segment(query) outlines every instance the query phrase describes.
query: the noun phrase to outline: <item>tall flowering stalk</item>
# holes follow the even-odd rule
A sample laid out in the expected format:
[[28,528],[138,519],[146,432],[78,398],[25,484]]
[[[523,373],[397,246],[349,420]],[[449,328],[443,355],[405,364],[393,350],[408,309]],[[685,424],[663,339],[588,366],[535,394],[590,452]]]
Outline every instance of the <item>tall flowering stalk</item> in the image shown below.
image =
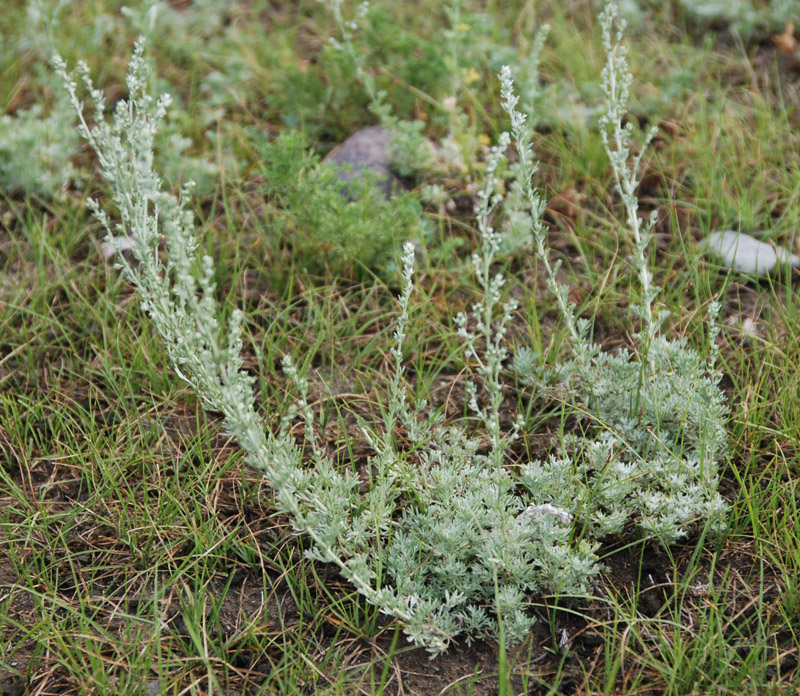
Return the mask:
[[552,262],[547,237],[547,229],[542,219],[546,206],[546,202],[531,182],[539,165],[534,161],[526,115],[517,109],[518,99],[514,89],[514,81],[509,66],[503,66],[500,75],[502,106],[509,116],[511,123],[511,132],[518,155],[520,175],[516,183],[521,189],[530,211],[531,232],[537,257],[544,267],[546,274],[546,286],[556,300],[560,312],[565,322],[570,338],[570,348],[582,377],[586,378],[593,358],[597,355],[598,349],[589,339],[591,324],[587,319],[576,316],[574,303],[570,303],[568,297],[568,288],[558,281],[557,275],[561,265],[560,261]]
[[652,369],[653,363],[648,357],[650,347],[668,313],[654,313],[653,304],[661,288],[654,285],[647,261],[647,250],[657,218],[656,210],[644,221],[639,217],[637,190],[639,183],[638,174],[642,158],[648,145],[658,131],[657,126],[652,126],[646,133],[638,154],[632,155],[629,143],[633,135],[633,124],[630,120],[623,125],[633,78],[627,62],[627,47],[622,43],[626,21],[619,16],[619,9],[615,2],[608,2],[600,16],[603,45],[607,59],[601,74],[601,83],[605,99],[605,112],[600,119],[600,132],[614,175],[617,189],[625,209],[626,222],[634,240],[634,251],[633,260],[639,280],[641,292],[641,303],[633,309],[644,320],[644,354]]
[[[477,372],[488,395],[489,402],[486,407],[481,407],[478,401],[477,386],[473,380],[467,380],[468,406],[482,421],[488,433],[493,467],[502,466],[504,451],[517,435],[522,423],[519,419],[507,437],[502,434],[500,419],[500,408],[503,397],[500,375],[509,352],[505,345],[505,337],[512,315],[519,305],[512,299],[505,302],[499,319],[494,318],[501,301],[505,280],[501,273],[494,272],[493,265],[501,246],[502,234],[492,225],[491,217],[503,200],[502,196],[494,193],[499,183],[496,171],[510,141],[507,133],[503,133],[497,146],[492,149],[487,160],[485,186],[477,193],[478,201],[475,209],[478,228],[481,239],[481,250],[472,255],[471,261],[477,282],[482,291],[482,301],[473,305],[470,312],[475,326],[474,331],[469,328],[467,313],[460,313],[455,319],[459,335],[464,339],[466,357],[477,362]],[[481,341],[483,349],[478,348]]]

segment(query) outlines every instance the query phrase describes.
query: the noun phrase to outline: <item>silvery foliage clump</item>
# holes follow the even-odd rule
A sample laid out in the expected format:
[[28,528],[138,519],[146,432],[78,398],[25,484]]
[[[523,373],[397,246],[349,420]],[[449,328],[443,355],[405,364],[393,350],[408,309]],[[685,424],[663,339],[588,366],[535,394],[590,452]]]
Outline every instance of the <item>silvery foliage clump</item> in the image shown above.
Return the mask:
[[[568,439],[563,455],[528,465],[522,475],[528,486],[552,492],[548,501],[569,511],[586,531],[598,538],[635,528],[668,544],[696,530],[700,522],[707,521],[712,532],[724,529],[725,504],[717,492],[720,460],[726,452],[726,423],[729,412],[715,366],[718,304],[714,302],[709,308],[708,353],[705,357],[689,347],[685,339],[669,340],[659,332],[668,312],[656,310],[655,301],[659,292],[648,267],[647,252],[656,220],[655,214],[643,221],[638,214],[637,177],[642,155],[655,130],[649,131],[637,156],[630,151],[633,123],[623,124],[632,79],[622,41],[624,21],[618,17],[615,3],[609,3],[600,17],[607,60],[602,76],[605,105],[600,130],[625,212],[625,221],[633,242],[632,269],[639,281],[640,303],[632,308],[642,327],[634,336],[636,351],[605,352],[589,338],[590,321],[576,316],[575,307],[568,302],[567,289],[555,280],[559,264],[551,262],[540,217],[544,204],[528,182],[526,191],[535,222],[533,231],[537,253],[546,271],[548,288],[554,295],[570,335],[572,358],[554,369],[544,371],[537,356],[530,351],[520,351],[515,360],[516,370],[529,385],[539,387],[553,379],[562,385],[564,399],[572,404],[578,414],[586,414],[586,435]],[[531,163],[531,154],[524,127],[526,118],[517,111],[511,76],[507,71],[502,75],[504,105],[512,119],[512,129],[522,162]]]
[[797,0],[769,0],[769,2],[755,2],[751,0],[678,0],[689,18],[701,23],[717,27],[726,25],[746,39],[758,34],[781,31],[788,22],[797,19],[798,7]]
[[72,126],[74,117],[71,107],[63,98],[55,99],[48,113],[40,104],[35,104],[28,109],[20,110],[13,114],[0,117],[0,190],[7,192],[25,192],[54,198],[63,193],[69,185],[79,182],[78,173],[70,161],[79,149],[80,141]]
[[[497,170],[510,139],[506,134],[488,156],[487,177],[475,207],[482,244],[472,263],[483,298],[456,321],[473,375],[466,400],[489,436],[485,450],[461,428],[446,426],[420,403],[409,406],[402,358],[413,290],[414,246],[404,245],[402,289],[392,351],[394,367],[381,424],[360,423],[365,438],[375,453],[361,472],[336,464],[318,443],[307,381],[287,357],[283,369],[299,395],[276,433],[268,434],[254,404],[253,377],[242,371],[242,313],[234,309],[227,322],[220,322],[214,300],[214,268],[211,258],[197,259],[193,215],[186,209],[190,185],[178,197],[164,191],[154,166],[153,143],[170,101],[148,95],[148,68],[141,39],[131,60],[128,78],[129,100],[118,102],[111,123],[104,120],[104,95],[91,84],[85,64],[78,68],[94,105],[96,125],[89,128],[63,60],[53,58],[80,121],[79,130],[96,152],[120,218],[113,224],[96,202],[91,205],[113,245],[118,238],[132,237],[137,267],[121,262],[122,273],[137,286],[141,304],[163,340],[175,372],[197,392],[205,407],[224,414],[224,426],[245,450],[247,463],[264,471],[274,490],[276,506],[310,542],[307,557],[334,565],[367,601],[401,622],[409,639],[436,656],[457,640],[504,637],[510,644],[523,639],[533,622],[528,607],[532,593],[580,594],[590,591],[592,577],[599,572],[596,539],[645,518],[641,511],[656,510],[662,525],[670,521],[659,506],[669,506],[679,524],[688,524],[677,497],[686,496],[692,516],[702,515],[691,489],[682,488],[695,458],[702,473],[688,478],[707,496],[715,484],[713,436],[703,405],[716,398],[712,356],[707,364],[681,344],[652,340],[647,361],[607,357],[589,341],[589,322],[577,317],[556,277],[557,264],[550,264],[541,217],[543,203],[526,176],[519,179],[530,205],[535,244],[574,339],[575,360],[557,372],[576,389],[576,402],[603,414],[612,425],[595,438],[575,438],[565,457],[510,468],[505,452],[521,430],[521,420],[505,430],[500,418],[501,372],[508,356],[504,338],[515,305],[503,301],[503,277],[493,270],[503,235],[494,226],[502,200],[496,196]],[[662,401],[649,401],[648,392],[659,379],[679,382],[692,368],[700,368],[685,406],[704,426],[691,430],[689,416],[675,424],[660,421]],[[637,391],[650,429],[638,427],[639,410],[622,418],[613,378],[634,378],[645,385]],[[516,111],[509,71],[503,71],[503,99],[512,119],[512,132],[528,169],[533,170],[524,119]],[[298,416],[304,424],[302,449],[290,428]],[[395,441],[398,424],[407,431],[408,447]],[[161,262],[158,249],[162,235],[166,238],[166,263]],[[681,458],[668,457],[680,445]]]
[[[717,32],[726,29],[745,40],[762,39],[769,33],[777,33],[783,30],[788,22],[797,20],[798,12],[798,0],[678,0],[677,4],[689,22],[703,28],[710,28]],[[642,22],[643,15],[659,5],[651,0],[620,0],[619,5],[622,16],[627,18],[632,24]]]
[[[486,297],[459,326],[489,397],[489,405],[480,407],[472,387],[470,402],[491,434],[491,446],[485,454],[461,429],[445,427],[419,403],[413,410],[407,403],[403,364],[403,350],[413,284],[414,250],[410,242],[404,246],[402,290],[392,352],[395,367],[381,429],[362,424],[365,437],[376,452],[367,466],[368,490],[362,494],[357,472],[337,466],[316,443],[314,416],[308,403],[308,383],[287,357],[283,369],[300,395],[276,433],[268,435],[254,405],[253,378],[242,370],[242,313],[235,309],[223,326],[214,302],[214,265],[208,256],[197,263],[193,216],[186,206],[192,187],[184,187],[179,197],[164,191],[154,166],[153,143],[171,100],[166,95],[157,100],[148,94],[149,74],[142,39],[136,44],[127,79],[129,98],[117,103],[111,123],[104,119],[105,102],[102,92],[93,87],[84,63],[77,67],[94,106],[96,126],[87,125],[76,87],[60,57],[52,60],[79,118],[79,131],[95,150],[120,217],[114,224],[96,202],[89,203],[106,230],[108,244],[129,236],[137,266],[120,263],[123,274],[137,287],[141,305],[164,342],[174,371],[197,392],[205,407],[224,414],[224,425],[245,451],[248,464],[263,470],[275,490],[277,508],[292,518],[295,529],[311,541],[308,558],[335,565],[368,601],[401,621],[410,640],[437,655],[457,639],[498,636],[501,629],[509,643],[523,639],[533,621],[527,610],[527,596],[533,592],[587,592],[590,577],[599,571],[592,543],[572,543],[572,516],[503,467],[503,453],[518,429],[505,438],[499,428],[500,371],[506,354],[502,338],[513,307],[498,312],[502,278],[490,272],[500,237],[488,221],[498,201],[492,195],[496,182],[491,174],[480,197],[478,212],[483,245],[473,264]],[[304,449],[311,451],[311,462],[306,464],[289,426],[297,415],[304,421]],[[397,423],[406,427],[414,455],[402,451],[393,440]],[[166,239],[166,263],[157,253],[162,234]],[[505,139],[491,157],[498,162]]]

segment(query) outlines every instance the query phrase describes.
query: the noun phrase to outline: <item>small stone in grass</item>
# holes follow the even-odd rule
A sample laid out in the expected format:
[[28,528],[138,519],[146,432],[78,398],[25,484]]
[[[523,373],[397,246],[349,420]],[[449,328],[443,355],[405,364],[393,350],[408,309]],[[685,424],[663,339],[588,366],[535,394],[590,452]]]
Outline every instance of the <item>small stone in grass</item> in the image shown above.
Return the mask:
[[[377,176],[376,186],[387,200],[391,197],[393,184],[397,179],[390,166],[390,154],[391,134],[381,126],[373,126],[357,131],[329,154],[325,161],[337,165],[337,177],[340,181],[349,182],[356,178],[362,178],[366,172]],[[348,195],[346,188],[343,195]]]
[[733,231],[713,232],[705,241],[705,247],[720,260],[723,266],[737,271],[762,277],[779,270],[787,264],[794,268],[800,268],[800,258],[783,247],[762,242],[747,234]]
[[107,241],[101,242],[101,253],[105,261],[110,261],[118,252],[123,254],[132,250],[136,244],[131,237],[125,236],[118,237],[114,237],[112,242]]

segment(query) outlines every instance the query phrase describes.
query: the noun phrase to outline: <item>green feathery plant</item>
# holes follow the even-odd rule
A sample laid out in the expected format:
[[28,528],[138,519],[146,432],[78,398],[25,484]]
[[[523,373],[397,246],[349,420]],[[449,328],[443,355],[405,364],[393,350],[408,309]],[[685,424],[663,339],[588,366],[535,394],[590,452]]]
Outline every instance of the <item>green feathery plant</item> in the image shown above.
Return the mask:
[[284,265],[288,268],[298,267],[315,274],[326,274],[349,279],[363,279],[371,273],[386,274],[396,272],[396,254],[403,240],[416,236],[419,229],[421,207],[415,196],[409,193],[402,193],[389,200],[378,194],[379,182],[370,174],[344,182],[337,174],[334,168],[321,162],[316,154],[308,150],[302,134],[288,131],[259,146],[265,182],[263,192],[270,203],[266,215],[272,234],[274,257],[278,260],[291,256]]
[[[367,15],[369,2],[361,2],[351,20],[345,20],[342,9],[343,0],[317,0],[327,7],[338,31],[338,38],[332,36],[329,43],[349,60],[370,101],[370,109],[379,118],[381,125],[392,135],[390,157],[393,169],[402,176],[417,176],[425,181],[420,190],[420,198],[427,203],[441,204],[449,197],[441,182],[452,174],[469,181],[475,173],[479,182],[487,176],[497,177],[497,161],[493,172],[485,172],[484,154],[487,149],[476,127],[459,107],[469,83],[481,79],[469,61],[473,58],[471,49],[486,33],[487,27],[478,24],[479,17],[462,12],[462,0],[453,0],[444,8],[450,25],[440,36],[450,77],[449,94],[438,103],[432,96],[427,98],[449,117],[449,133],[434,146],[422,134],[422,121],[409,121],[398,118],[386,100],[386,92],[378,90],[374,78],[367,68],[364,54],[357,49],[353,43],[356,32]],[[520,195],[521,187],[515,186],[503,204],[503,232],[497,236],[498,247],[495,254],[508,255],[530,247],[531,218]],[[546,23],[538,31],[530,49],[515,69],[527,77],[523,105],[524,111],[533,117],[542,92],[539,82],[540,57],[550,28]],[[505,163],[502,181],[530,175],[522,165]],[[467,183],[467,190],[477,193],[478,184]]]
[[327,8],[334,20],[340,37],[330,37],[331,46],[345,54],[354,66],[357,78],[364,89],[370,102],[369,108],[378,118],[381,124],[392,136],[391,147],[392,167],[402,176],[412,176],[431,167],[432,151],[422,132],[423,125],[422,121],[410,121],[398,118],[386,100],[386,92],[378,88],[372,75],[366,67],[364,57],[355,47],[353,43],[354,32],[358,30],[360,21],[365,18],[369,8],[369,3],[365,1],[360,3],[354,16],[349,20],[345,18],[342,12],[343,0],[316,0]]
[[[468,402],[490,436],[486,453],[463,430],[426,417],[423,403],[413,411],[406,402],[403,351],[413,287],[414,250],[409,242],[403,248],[403,281],[392,351],[394,370],[381,429],[361,422],[363,435],[375,452],[368,462],[369,489],[362,494],[356,472],[338,467],[316,443],[314,416],[307,402],[308,385],[287,357],[283,369],[299,395],[276,434],[267,434],[254,405],[253,378],[242,370],[241,311],[233,310],[223,330],[214,303],[214,266],[208,256],[197,262],[192,214],[186,209],[189,185],[177,197],[163,190],[154,166],[153,142],[170,102],[168,95],[156,100],[147,93],[148,71],[142,39],[136,44],[127,79],[130,98],[117,104],[111,124],[104,119],[104,95],[93,87],[84,64],[77,68],[94,103],[96,126],[89,127],[63,60],[52,59],[80,120],[79,131],[95,150],[120,217],[114,225],[95,201],[90,204],[113,245],[119,237],[131,237],[138,266],[121,263],[122,272],[138,288],[141,304],[164,343],[175,371],[198,393],[205,407],[224,414],[224,425],[244,450],[249,464],[262,470],[273,486],[278,510],[290,516],[297,531],[310,539],[309,559],[333,564],[367,601],[401,621],[409,639],[436,656],[457,639],[494,638],[512,644],[523,639],[534,620],[527,608],[531,593],[583,594],[589,591],[592,577],[600,570],[597,560],[598,539],[635,523],[670,540],[683,534],[692,520],[708,515],[719,525],[722,506],[715,494],[716,459],[724,441],[724,406],[712,372],[714,353],[705,361],[680,342],[667,342],[655,334],[649,347],[650,361],[640,364],[627,355],[609,356],[588,341],[589,323],[576,316],[550,262],[540,217],[543,205],[526,176],[518,179],[530,206],[535,241],[574,340],[575,361],[558,372],[572,378],[576,402],[598,415],[598,437],[575,438],[571,455],[528,464],[519,469],[508,468],[504,453],[523,425],[520,420],[505,434],[500,423],[501,374],[507,355],[504,336],[516,304],[502,301],[503,277],[492,270],[503,236],[492,225],[503,199],[495,195],[497,168],[510,139],[504,134],[487,159],[487,179],[478,197],[476,212],[482,244],[472,263],[484,299],[456,321],[478,381],[489,397],[486,406],[479,406],[477,383],[468,387]],[[509,70],[502,71],[503,97],[523,164],[533,170],[524,117],[518,113]],[[311,461],[306,464],[288,426],[300,415]],[[413,448],[402,452],[393,439],[398,422],[408,429]],[[628,397],[631,381],[638,385],[640,413],[631,412]],[[161,262],[158,249],[162,232],[166,239],[166,263]],[[608,33],[614,16],[607,10],[603,26]],[[679,395],[671,402],[667,383]]]

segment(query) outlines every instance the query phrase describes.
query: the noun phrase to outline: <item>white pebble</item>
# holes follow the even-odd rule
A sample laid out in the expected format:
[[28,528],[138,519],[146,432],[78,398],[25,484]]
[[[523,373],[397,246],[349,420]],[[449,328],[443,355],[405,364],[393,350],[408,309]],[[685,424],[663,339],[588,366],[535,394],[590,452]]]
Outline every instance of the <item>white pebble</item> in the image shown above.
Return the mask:
[[131,237],[125,236],[120,237],[115,237],[112,242],[107,241],[101,242],[101,253],[105,261],[110,261],[116,253],[121,253],[132,250],[136,244]]
[[794,268],[800,268],[800,258],[781,246],[762,242],[747,234],[733,231],[713,232],[705,241],[705,247],[711,252],[718,257],[724,267],[745,273],[763,277],[788,264]]

